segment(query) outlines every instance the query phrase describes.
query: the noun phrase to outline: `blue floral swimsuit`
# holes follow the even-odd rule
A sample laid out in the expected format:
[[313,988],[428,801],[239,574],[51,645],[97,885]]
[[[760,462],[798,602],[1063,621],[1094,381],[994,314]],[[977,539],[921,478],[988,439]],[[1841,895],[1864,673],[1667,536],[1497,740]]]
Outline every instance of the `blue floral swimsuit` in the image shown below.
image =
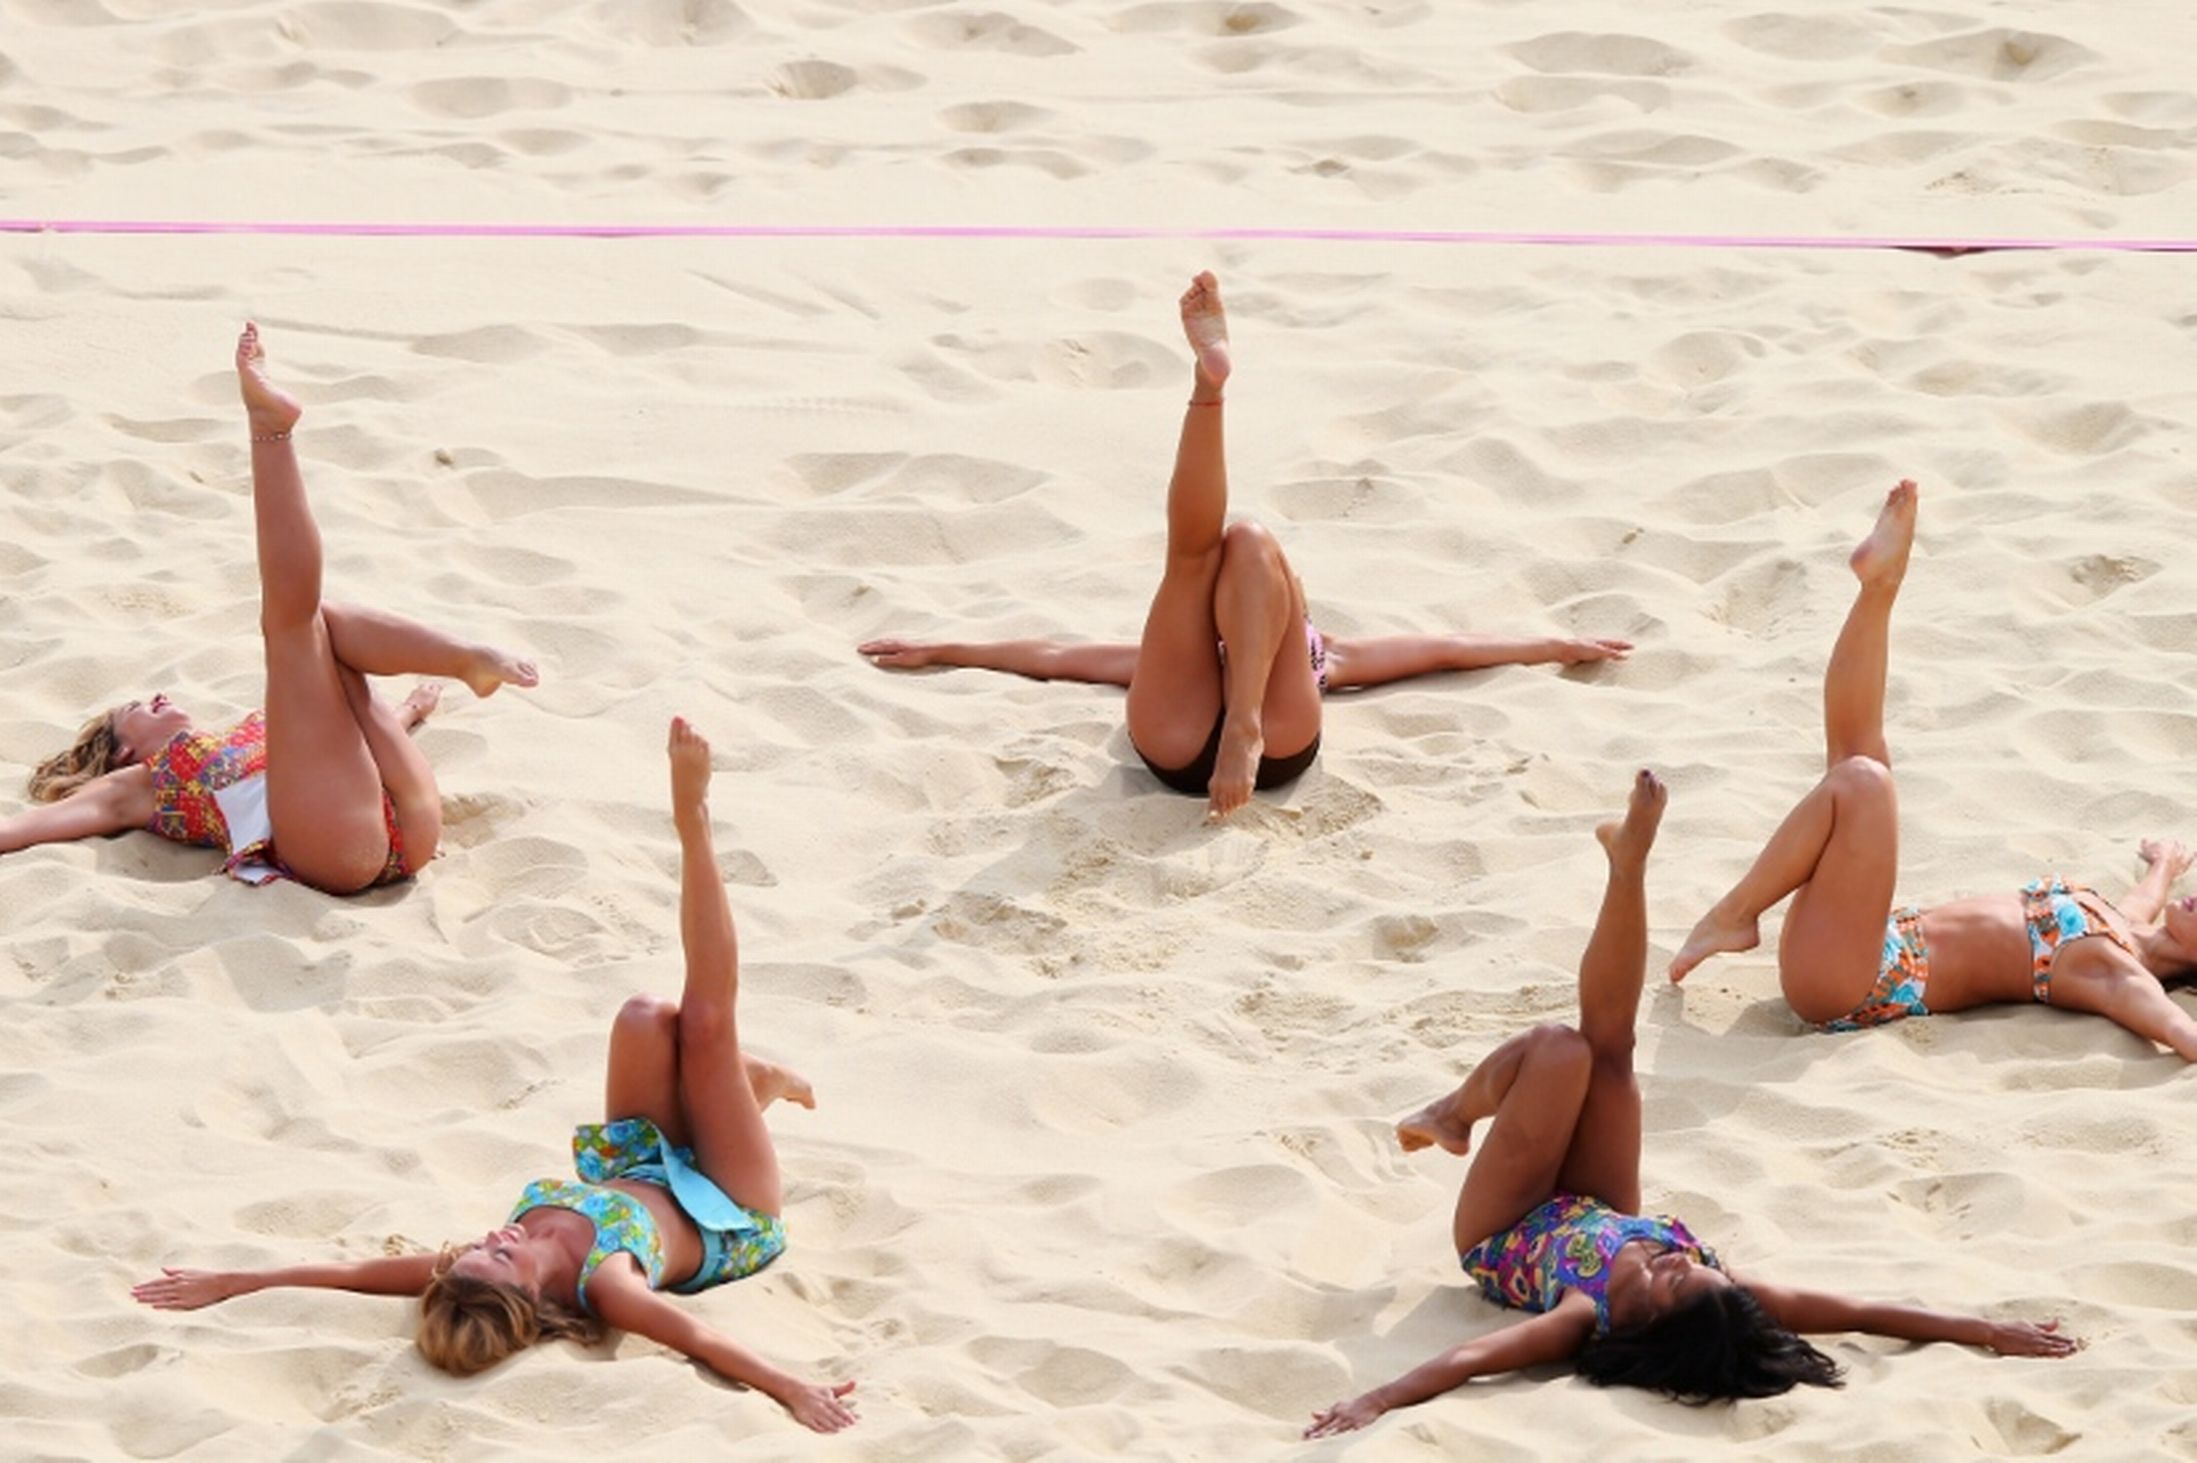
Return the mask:
[[584,1215],[595,1226],[595,1241],[581,1267],[576,1287],[583,1310],[588,1282],[603,1262],[621,1251],[635,1257],[651,1289],[663,1289],[664,1247],[659,1226],[648,1208],[630,1194],[605,1186],[615,1180],[646,1182],[664,1188],[698,1228],[704,1255],[693,1276],[669,1288],[675,1293],[691,1294],[753,1274],[771,1263],[786,1247],[784,1226],[778,1216],[759,1214],[736,1203],[695,1165],[692,1149],[670,1144],[649,1118],[625,1118],[607,1124],[578,1126],[573,1137],[574,1166],[581,1182],[546,1178],[528,1184],[510,1215],[512,1221],[540,1207],[564,1209]]

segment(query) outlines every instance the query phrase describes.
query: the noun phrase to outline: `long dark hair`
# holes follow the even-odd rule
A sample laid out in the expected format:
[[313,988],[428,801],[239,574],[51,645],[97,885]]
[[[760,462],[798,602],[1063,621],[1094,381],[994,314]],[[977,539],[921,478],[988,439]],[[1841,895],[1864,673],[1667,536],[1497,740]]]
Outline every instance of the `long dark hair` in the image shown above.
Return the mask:
[[1831,1387],[1842,1386],[1840,1369],[1825,1353],[1775,1322],[1748,1289],[1735,1285],[1716,1288],[1644,1326],[1596,1337],[1576,1357],[1579,1373],[1598,1386],[1627,1385],[1652,1389],[1697,1406],[1712,1401],[1777,1396],[1800,1384]]

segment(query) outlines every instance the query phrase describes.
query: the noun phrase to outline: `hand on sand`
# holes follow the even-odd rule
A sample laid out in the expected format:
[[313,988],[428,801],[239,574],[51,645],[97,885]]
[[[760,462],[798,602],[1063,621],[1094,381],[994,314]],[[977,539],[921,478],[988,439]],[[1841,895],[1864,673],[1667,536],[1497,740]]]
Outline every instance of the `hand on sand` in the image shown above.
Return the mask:
[[2016,1322],[1991,1323],[1984,1344],[2000,1356],[2023,1356],[2066,1357],[2081,1349],[2085,1343],[2080,1339],[2060,1332],[2061,1321],[2057,1318],[2044,1323]]
[[173,1310],[193,1310],[221,1302],[244,1291],[238,1277],[228,1273],[163,1267],[161,1276],[132,1286],[132,1299],[156,1309]]
[[1575,638],[1557,641],[1555,660],[1561,664],[1572,665],[1622,659],[1628,655],[1634,647],[1632,643],[1624,640],[1599,638]]
[[1313,1419],[1302,1435],[1307,1439],[1327,1437],[1361,1429],[1378,1419],[1387,1409],[1374,1400],[1370,1393],[1334,1405],[1313,1415]]
[[2176,880],[2189,870],[2196,856],[2180,842],[2172,839],[2158,840],[2147,839],[2140,842],[2139,855],[2147,867],[2166,867],[2170,880]]
[[667,748],[671,772],[673,809],[675,816],[699,810],[705,802],[712,775],[710,744],[683,717],[674,717],[671,723]]
[[838,1383],[798,1383],[779,1399],[798,1422],[818,1433],[834,1433],[854,1425],[859,1419],[853,1402],[847,1400],[857,1384],[850,1380]]
[[903,669],[923,668],[936,663],[938,647],[892,637],[881,637],[864,642],[857,647],[858,652],[880,668]]

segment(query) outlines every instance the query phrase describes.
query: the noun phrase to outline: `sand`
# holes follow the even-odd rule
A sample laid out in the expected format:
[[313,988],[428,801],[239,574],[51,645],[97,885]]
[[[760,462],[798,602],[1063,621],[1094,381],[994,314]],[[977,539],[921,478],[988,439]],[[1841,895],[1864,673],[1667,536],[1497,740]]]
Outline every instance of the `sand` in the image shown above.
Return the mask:
[[[458,689],[422,735],[449,805],[445,852],[415,884],[350,901],[215,878],[207,855],[135,835],[0,858],[0,1164],[11,1176],[0,1452],[23,1457],[682,1457],[1601,1458],[2197,1457],[2197,1145],[2184,1066],[2095,1019],[2013,1007],[1838,1039],[1805,1035],[1780,1002],[1768,945],[1643,1003],[1647,1191],[1744,1270],[2009,1317],[2064,1316],[2091,1346],[2063,1363],[1839,1338],[1850,1388],[1704,1412],[1538,1373],[1399,1413],[1345,1442],[1295,1443],[1310,1412],[1510,1319],[1468,1293],[1446,1248],[1457,1162],[1398,1153],[1388,1127],[1523,1023],[1564,1018],[1602,867],[1589,832],[1646,764],[1674,788],[1650,889],[1656,967],[1818,769],[1816,679],[1849,590],[1844,554],[1897,476],[1924,483],[1923,534],[1895,635],[1892,693],[1908,898],[2008,889],[2053,868],[2120,892],[2143,835],[2186,836],[2197,733],[2197,274],[2175,256],[1477,249],[1328,243],[167,239],[0,239],[11,366],[0,402],[0,786],[108,701],[164,689],[210,721],[260,696],[245,452],[227,358],[247,315],[309,410],[298,439],[330,551],[330,590],[533,651],[544,685],[477,704]],[[2197,133],[2183,8],[2067,3],[2034,21],[1970,0],[1924,11],[1405,3],[396,5],[0,0],[0,211],[20,217],[715,223],[950,223],[2152,236],[2188,230]],[[822,1109],[777,1114],[793,1248],[765,1275],[688,1303],[784,1365],[860,1381],[861,1427],[828,1444],[648,1343],[544,1348],[469,1383],[427,1369],[396,1302],[290,1290],[181,1316],[135,1308],[127,1287],[162,1265],[270,1265],[471,1237],[598,1112],[605,1024],[625,996],[679,980],[661,729],[675,711],[713,735],[751,1041],[814,1076]],[[1171,302],[1197,267],[1220,272],[1236,324],[1230,427],[1237,509],[1275,527],[1332,631],[1555,630],[1638,641],[1620,666],[1504,669],[1335,699],[1313,773],[1220,831],[1130,765],[1118,693],[968,673],[887,675],[852,654],[873,633],[1134,635],[1157,570],[1160,496],[1188,369]]]

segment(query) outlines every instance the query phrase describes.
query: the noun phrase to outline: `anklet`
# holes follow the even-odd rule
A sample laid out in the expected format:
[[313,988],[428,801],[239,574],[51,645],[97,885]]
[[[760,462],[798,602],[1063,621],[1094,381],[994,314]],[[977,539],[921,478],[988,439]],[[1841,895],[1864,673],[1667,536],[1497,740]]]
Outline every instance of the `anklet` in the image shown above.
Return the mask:
[[1223,398],[1216,398],[1209,400],[1200,400],[1192,397],[1188,402],[1188,406],[1199,407],[1217,407],[1223,404]]
[[250,440],[255,443],[267,443],[287,441],[291,439],[291,432],[286,430],[278,433],[263,435],[253,435]]

